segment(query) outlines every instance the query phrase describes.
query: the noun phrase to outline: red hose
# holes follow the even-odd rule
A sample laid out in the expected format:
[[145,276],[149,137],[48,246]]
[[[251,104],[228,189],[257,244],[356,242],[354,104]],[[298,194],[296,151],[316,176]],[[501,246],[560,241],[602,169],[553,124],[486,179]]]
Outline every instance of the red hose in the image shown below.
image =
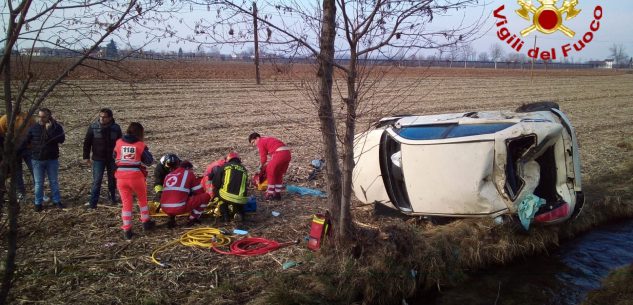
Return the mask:
[[253,237],[249,238],[245,238],[238,240],[234,242],[230,245],[230,251],[226,252],[218,249],[217,247],[213,246],[213,250],[221,254],[229,255],[246,256],[253,256],[265,254],[291,244],[295,244],[296,242],[279,243],[273,240],[269,240],[264,238],[258,238]]

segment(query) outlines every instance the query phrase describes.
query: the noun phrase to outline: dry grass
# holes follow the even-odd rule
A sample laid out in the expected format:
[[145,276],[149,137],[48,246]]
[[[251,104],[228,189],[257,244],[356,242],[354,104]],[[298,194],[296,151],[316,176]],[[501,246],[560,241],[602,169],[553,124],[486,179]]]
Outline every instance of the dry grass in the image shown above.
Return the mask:
[[[67,130],[67,142],[62,146],[60,175],[63,201],[69,207],[62,211],[48,209],[41,213],[34,213],[30,204],[24,204],[20,220],[20,244],[17,275],[10,302],[28,304],[41,301],[51,304],[233,304],[304,304],[393,303],[423,287],[427,289],[459,283],[465,270],[503,263],[518,257],[542,252],[581,231],[613,218],[631,216],[631,167],[622,167],[630,158],[630,147],[618,143],[628,143],[633,133],[625,127],[633,124],[633,75],[578,76],[571,74],[538,75],[532,84],[525,75],[496,75],[488,70],[480,76],[435,75],[415,77],[408,71],[394,83],[386,79],[371,97],[377,103],[388,100],[393,112],[430,113],[473,110],[512,109],[523,103],[542,100],[556,100],[575,124],[579,136],[588,204],[579,221],[562,227],[534,228],[529,235],[517,235],[512,226],[495,227],[488,221],[462,220],[441,226],[393,215],[376,214],[373,207],[354,204],[353,216],[361,225],[353,246],[345,249],[325,249],[318,253],[309,252],[303,245],[287,247],[260,257],[243,258],[222,256],[209,250],[177,247],[160,254],[161,260],[169,263],[171,268],[161,268],[151,263],[148,257],[153,249],[180,236],[187,228],[170,230],[161,226],[154,232],[139,232],[131,243],[122,240],[118,208],[102,206],[95,211],[85,211],[81,205],[87,201],[91,176],[89,169],[81,166],[81,143],[86,127],[101,107],[108,106],[114,110],[117,121],[124,127],[133,120],[145,124],[149,149],[157,156],[172,151],[192,161],[198,171],[231,149],[239,150],[247,167],[255,169],[257,156],[245,139],[252,130],[279,136],[294,149],[287,183],[323,188],[325,181],[306,182],[308,161],[320,155],[319,133],[314,106],[304,90],[306,83],[289,80],[266,81],[262,87],[243,79],[162,79],[130,85],[108,81],[82,80],[73,83],[82,86],[89,98],[73,88],[60,88],[48,105]],[[244,226],[252,235],[282,241],[302,239],[307,235],[311,215],[326,208],[323,199],[289,196],[281,202],[260,202],[257,213]],[[282,271],[281,264],[290,260],[303,263],[295,268]],[[361,118],[363,124],[381,113],[375,111]],[[281,212],[281,217],[270,216],[273,210]],[[207,218],[205,225],[220,226]]]
[[[464,272],[481,269],[493,265],[502,265],[520,257],[540,254],[556,246],[561,242],[594,227],[617,219],[633,217],[633,191],[630,187],[633,165],[620,172],[598,179],[596,185],[604,188],[590,188],[585,210],[576,220],[557,227],[533,227],[527,234],[513,222],[499,227],[494,225],[491,220],[460,220],[441,226],[400,222],[380,228],[380,232],[363,232],[353,238],[354,247],[340,251],[333,250],[320,257],[313,268],[298,276],[281,276],[276,283],[272,301],[287,304],[327,303],[346,304],[360,300],[368,304],[398,304],[401,299],[415,295],[418,300],[426,293],[431,294],[442,286],[457,286],[466,278]],[[311,289],[299,289],[308,283]]]

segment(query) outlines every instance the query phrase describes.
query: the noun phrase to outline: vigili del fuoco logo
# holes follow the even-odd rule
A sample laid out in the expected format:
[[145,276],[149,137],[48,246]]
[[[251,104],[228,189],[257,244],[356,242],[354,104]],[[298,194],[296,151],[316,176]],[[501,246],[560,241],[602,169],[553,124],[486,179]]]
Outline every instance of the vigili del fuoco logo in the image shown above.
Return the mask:
[[510,32],[507,27],[508,19],[504,14],[505,4],[494,10],[493,15],[497,20],[496,25],[497,29],[497,37],[517,52],[521,52],[524,48],[525,42],[523,39],[535,31],[537,31],[547,35],[560,32],[571,39],[571,41],[560,46],[545,50],[541,50],[537,45],[527,51],[527,56],[531,58],[545,60],[555,60],[573,55],[574,52],[581,52],[594,38],[594,34],[600,29],[600,20],[603,16],[603,11],[600,5],[595,6],[593,10],[593,20],[587,23],[586,30],[582,36],[576,35],[576,31],[565,25],[565,22],[575,18],[583,10],[578,5],[579,0],[565,0],[560,8],[556,5],[558,0],[538,0],[541,6],[535,6],[531,0],[517,0],[518,7],[515,11],[516,14],[529,22],[525,28],[519,32],[520,36]]

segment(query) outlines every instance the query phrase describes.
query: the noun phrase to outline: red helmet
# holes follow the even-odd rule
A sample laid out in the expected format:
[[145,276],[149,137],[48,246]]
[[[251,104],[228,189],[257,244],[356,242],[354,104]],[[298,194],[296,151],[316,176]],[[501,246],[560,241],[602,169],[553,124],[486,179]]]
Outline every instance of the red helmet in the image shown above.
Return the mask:
[[233,151],[231,152],[227,155],[226,160],[227,162],[233,159],[238,159],[240,158],[238,153]]

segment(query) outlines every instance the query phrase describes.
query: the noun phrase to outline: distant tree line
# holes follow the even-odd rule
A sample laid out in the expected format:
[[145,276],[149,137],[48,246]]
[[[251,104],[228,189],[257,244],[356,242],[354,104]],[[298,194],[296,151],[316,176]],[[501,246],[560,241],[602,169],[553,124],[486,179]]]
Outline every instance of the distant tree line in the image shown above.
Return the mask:
[[[477,52],[470,44],[456,45],[438,49],[436,53],[427,55],[410,55],[406,58],[401,59],[385,58],[363,59],[378,64],[396,64],[406,66],[425,66],[459,68],[499,68],[510,69],[525,68],[524,64],[531,63],[532,59],[523,53],[511,52],[504,52],[503,46],[495,43],[491,45],[488,51]],[[124,49],[119,49],[115,41],[111,40],[106,46],[97,48],[92,57],[113,59],[124,58],[153,59],[185,59],[192,60],[199,59],[228,61],[226,60],[249,61],[253,60],[253,49],[251,48],[229,54],[223,54],[217,47],[205,48],[194,51],[184,51],[181,47],[176,51],[164,51]],[[613,60],[612,68],[633,68],[633,59],[627,55],[625,48],[622,44],[613,44],[609,49],[610,59],[602,60],[575,61],[574,58],[564,58],[559,61],[544,61],[540,59],[535,60],[536,68],[587,68],[605,68],[606,61]],[[66,50],[60,50],[48,48],[33,48],[38,52],[36,56],[68,57],[79,56],[82,51]],[[291,61],[296,62],[313,62],[312,58],[288,58],[282,55],[261,53],[261,58],[277,62]],[[344,58],[339,60],[345,62]],[[23,53],[29,50],[22,50]]]

